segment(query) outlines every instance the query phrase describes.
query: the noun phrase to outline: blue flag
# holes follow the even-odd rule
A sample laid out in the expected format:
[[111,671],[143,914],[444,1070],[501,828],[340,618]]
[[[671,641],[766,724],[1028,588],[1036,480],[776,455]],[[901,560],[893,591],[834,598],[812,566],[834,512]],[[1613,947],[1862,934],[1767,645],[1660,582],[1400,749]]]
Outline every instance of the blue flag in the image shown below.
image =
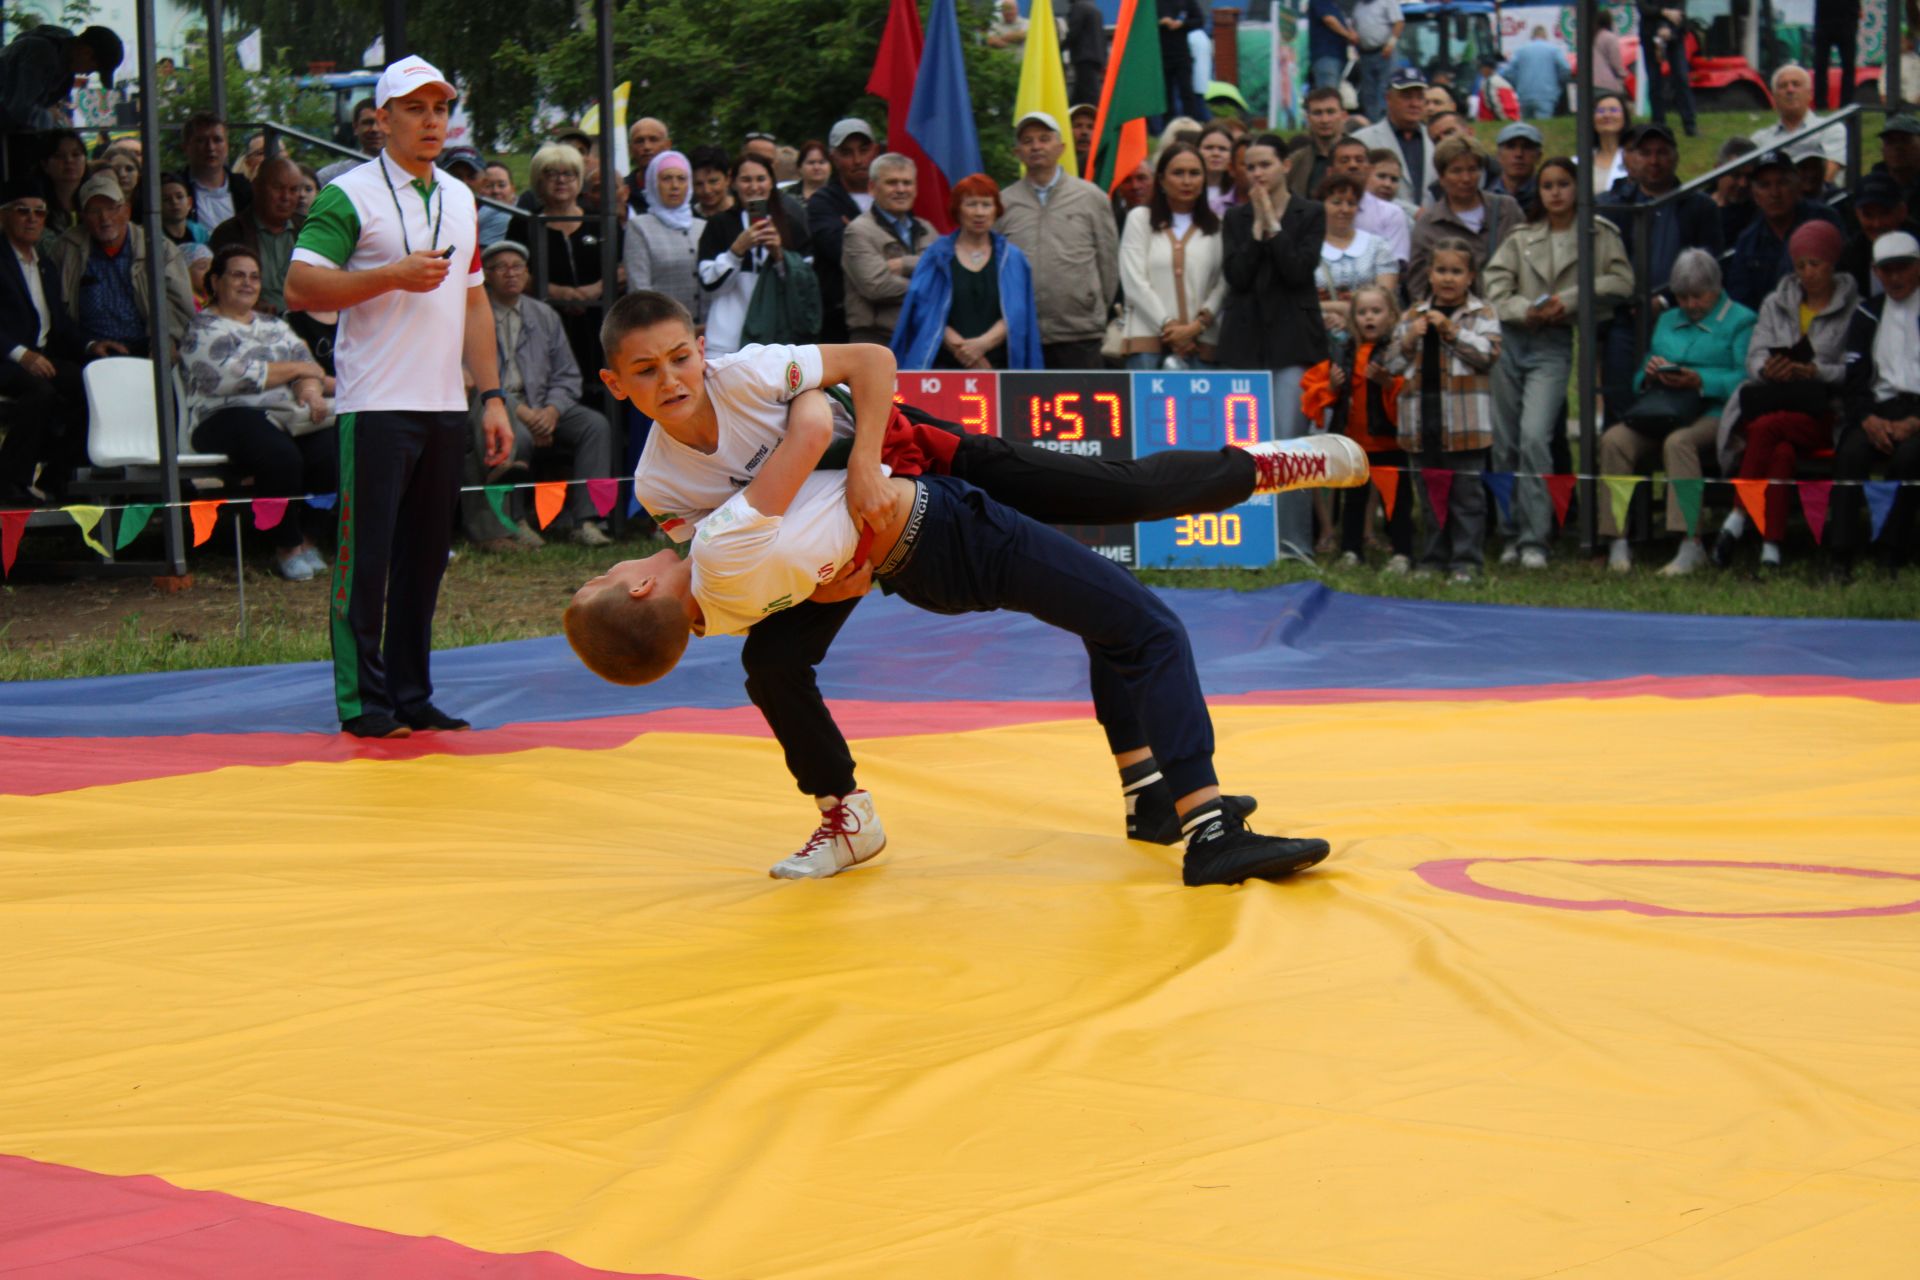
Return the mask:
[[1877,541],[1883,532],[1898,492],[1899,485],[1897,481],[1875,482],[1864,482],[1862,486],[1871,519],[1872,539]]
[[1482,477],[1485,487],[1493,494],[1502,522],[1509,521],[1511,517],[1511,505],[1514,491],[1515,477],[1513,473],[1503,472],[1485,472]]
[[933,0],[907,122],[910,133],[951,184],[983,170],[964,62],[955,0]]

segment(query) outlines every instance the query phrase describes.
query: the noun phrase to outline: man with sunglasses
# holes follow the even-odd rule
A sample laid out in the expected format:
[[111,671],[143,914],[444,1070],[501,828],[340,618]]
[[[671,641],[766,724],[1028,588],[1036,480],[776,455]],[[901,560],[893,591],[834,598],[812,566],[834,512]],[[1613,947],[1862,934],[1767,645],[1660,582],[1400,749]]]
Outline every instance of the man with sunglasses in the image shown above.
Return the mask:
[[38,505],[29,489],[38,463],[48,463],[47,487],[57,490],[63,486],[68,468],[84,458],[86,414],[80,367],[87,353],[80,330],[65,305],[58,266],[39,247],[48,214],[47,201],[24,179],[5,188],[0,222],[9,250],[0,266],[0,393],[10,400],[7,435],[0,445],[0,508]]

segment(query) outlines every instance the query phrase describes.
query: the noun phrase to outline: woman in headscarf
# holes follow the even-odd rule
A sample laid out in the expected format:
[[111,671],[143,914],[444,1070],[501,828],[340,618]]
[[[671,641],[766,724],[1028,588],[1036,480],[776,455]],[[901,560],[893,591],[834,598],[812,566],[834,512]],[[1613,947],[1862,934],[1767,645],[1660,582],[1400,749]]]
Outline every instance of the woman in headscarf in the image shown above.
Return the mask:
[[697,324],[704,323],[707,295],[697,279],[698,248],[706,222],[695,214],[691,198],[691,164],[680,151],[669,150],[657,154],[648,164],[643,177],[647,211],[629,215],[624,257],[628,290],[650,289],[668,294],[685,306]]

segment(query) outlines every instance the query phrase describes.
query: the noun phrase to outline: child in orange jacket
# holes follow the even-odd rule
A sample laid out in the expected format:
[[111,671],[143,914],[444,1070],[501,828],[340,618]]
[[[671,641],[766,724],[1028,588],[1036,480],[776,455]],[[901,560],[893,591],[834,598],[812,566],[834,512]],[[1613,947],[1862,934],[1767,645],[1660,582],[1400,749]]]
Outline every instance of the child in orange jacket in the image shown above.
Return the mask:
[[[1405,457],[1398,440],[1397,415],[1404,378],[1375,367],[1372,358],[1376,350],[1388,342],[1399,317],[1391,291],[1375,286],[1362,286],[1352,296],[1350,341],[1337,343],[1334,356],[1307,369],[1301,381],[1303,413],[1326,430],[1347,435],[1366,449],[1371,467],[1398,469],[1388,523],[1388,532],[1393,554],[1386,571],[1399,575],[1411,569],[1412,505]],[[1340,494],[1340,564],[1353,567],[1363,562],[1367,512],[1374,490],[1372,486]]]

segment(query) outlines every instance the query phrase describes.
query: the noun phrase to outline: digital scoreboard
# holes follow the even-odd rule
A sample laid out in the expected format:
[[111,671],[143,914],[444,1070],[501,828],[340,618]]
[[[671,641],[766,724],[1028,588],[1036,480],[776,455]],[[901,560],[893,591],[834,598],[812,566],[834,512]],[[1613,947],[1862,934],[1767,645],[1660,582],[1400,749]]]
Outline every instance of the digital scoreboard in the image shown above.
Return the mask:
[[[1128,461],[1172,449],[1214,450],[1272,439],[1274,417],[1270,376],[1267,372],[949,371],[900,371],[895,396],[973,434],[997,435],[1016,448],[1047,451],[1100,461]],[[1272,497],[1258,497],[1225,511],[1139,525],[1062,526],[1062,531],[1104,556],[1130,567],[1261,567],[1277,559],[1276,515]]]
[[[1227,445],[1243,447],[1272,438],[1273,415],[1269,375],[1218,371],[1133,373],[1137,422],[1136,457],[1174,449],[1216,450]],[[1276,512],[1272,496],[1263,495],[1219,513],[1203,513],[1138,525],[1137,563],[1144,567],[1265,566],[1277,559]]]

